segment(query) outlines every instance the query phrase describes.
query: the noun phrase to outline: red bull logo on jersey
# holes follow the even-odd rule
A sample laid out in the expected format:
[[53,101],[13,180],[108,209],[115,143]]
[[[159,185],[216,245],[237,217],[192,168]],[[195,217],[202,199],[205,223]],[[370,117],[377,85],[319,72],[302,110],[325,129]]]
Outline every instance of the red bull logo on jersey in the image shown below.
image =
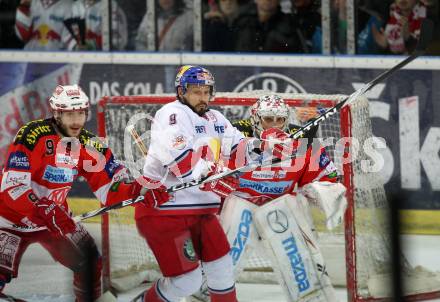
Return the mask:
[[48,44],[50,40],[53,40],[60,41],[61,39],[60,35],[53,30],[46,24],[42,24],[35,30],[33,34],[37,39],[40,45],[44,46]]
[[200,72],[198,73],[197,74],[197,79],[200,80],[209,81],[213,81],[213,78],[211,74],[207,72]]

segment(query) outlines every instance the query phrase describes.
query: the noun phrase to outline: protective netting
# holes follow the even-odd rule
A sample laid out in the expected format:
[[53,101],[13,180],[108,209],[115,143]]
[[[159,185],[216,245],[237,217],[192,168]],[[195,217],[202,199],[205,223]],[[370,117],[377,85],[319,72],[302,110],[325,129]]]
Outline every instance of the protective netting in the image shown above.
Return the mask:
[[[333,285],[345,285],[345,277],[348,270],[351,277],[348,286],[354,288],[357,296],[368,297],[378,294],[370,281],[384,275],[382,286],[387,287],[388,278],[391,271],[387,216],[387,201],[380,173],[370,172],[365,166],[372,161],[365,151],[365,143],[371,139],[372,133],[367,100],[362,97],[343,109],[342,113],[335,114],[320,124],[318,135],[323,141],[340,174],[344,176],[344,184],[351,187],[348,191],[349,209],[353,215],[346,215],[345,226],[330,232],[325,229],[323,215],[318,209],[312,208],[313,217],[319,233],[321,247]],[[174,100],[172,96],[155,96],[117,97],[109,99],[100,107],[101,121],[100,127],[104,126],[109,145],[118,159],[128,167],[133,175],[140,172],[143,166],[143,157],[130,135],[125,129],[128,124],[133,124],[148,149],[149,137],[148,133],[152,118],[157,110],[167,102]],[[137,235],[131,210],[111,212],[109,226],[109,244],[112,281],[119,277],[152,268],[157,270],[157,265],[151,252],[147,247],[145,241]],[[299,124],[303,121],[334,105],[345,97],[340,95],[290,94],[281,95],[292,108],[292,123]],[[215,102],[212,107],[222,112],[232,122],[249,116],[248,108],[258,97],[266,92],[256,91],[244,93],[217,93]],[[247,282],[269,282],[277,279],[273,277],[270,261],[252,251],[247,260],[244,271],[239,280]],[[340,140],[344,135],[353,137],[357,142],[350,140],[350,148]],[[354,160],[347,164],[347,151],[353,155]],[[349,246],[349,253],[345,254],[345,245]]]

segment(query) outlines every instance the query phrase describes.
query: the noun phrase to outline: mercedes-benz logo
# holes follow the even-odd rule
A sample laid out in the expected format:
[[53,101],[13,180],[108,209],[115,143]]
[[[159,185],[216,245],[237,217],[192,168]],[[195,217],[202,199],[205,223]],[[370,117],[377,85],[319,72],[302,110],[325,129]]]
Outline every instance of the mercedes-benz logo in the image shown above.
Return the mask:
[[272,230],[277,233],[281,233],[285,232],[288,228],[289,227],[287,215],[282,211],[280,210],[273,210],[267,214],[266,218],[269,225]]

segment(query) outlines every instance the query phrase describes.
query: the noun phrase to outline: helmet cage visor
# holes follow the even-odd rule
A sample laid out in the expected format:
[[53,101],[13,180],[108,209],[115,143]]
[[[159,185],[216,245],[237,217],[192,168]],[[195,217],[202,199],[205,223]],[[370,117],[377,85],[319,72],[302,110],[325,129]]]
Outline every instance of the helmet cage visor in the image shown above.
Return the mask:
[[259,136],[264,129],[262,123],[263,119],[267,122],[275,122],[280,125],[281,130],[285,131],[288,129],[290,113],[290,109],[280,97],[276,96],[263,96],[255,103],[251,109],[251,122],[254,132]]

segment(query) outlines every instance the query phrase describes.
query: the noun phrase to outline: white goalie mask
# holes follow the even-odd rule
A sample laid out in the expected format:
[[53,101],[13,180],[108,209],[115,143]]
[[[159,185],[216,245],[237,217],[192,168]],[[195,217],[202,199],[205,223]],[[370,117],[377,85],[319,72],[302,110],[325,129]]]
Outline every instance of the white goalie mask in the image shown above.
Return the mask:
[[251,107],[250,118],[254,133],[259,137],[262,131],[264,130],[262,124],[262,119],[266,117],[284,118],[284,122],[283,126],[281,130],[286,131],[288,127],[289,123],[290,111],[289,107],[282,98],[276,95],[264,95],[258,99],[256,103]]

